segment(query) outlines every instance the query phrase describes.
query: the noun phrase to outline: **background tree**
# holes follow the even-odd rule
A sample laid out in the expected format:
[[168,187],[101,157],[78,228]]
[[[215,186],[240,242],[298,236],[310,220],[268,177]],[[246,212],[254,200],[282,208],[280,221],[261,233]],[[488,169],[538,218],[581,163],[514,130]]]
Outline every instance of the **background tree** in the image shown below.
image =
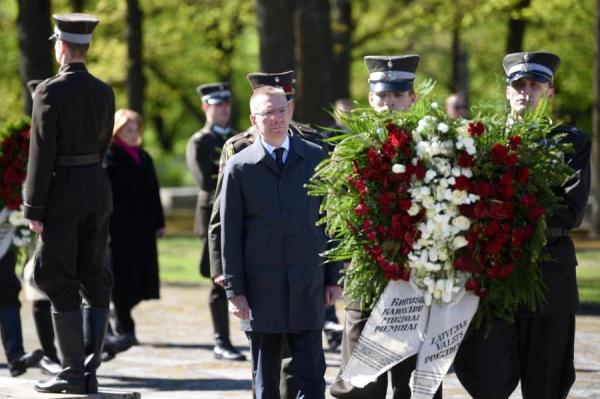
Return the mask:
[[142,11],[137,0],[127,0],[127,26],[126,30],[128,54],[127,77],[127,88],[129,108],[143,115],[144,111],[144,101],[145,79],[143,69],[143,41],[142,22],[143,18]]
[[18,40],[20,53],[19,62],[19,75],[21,80],[23,104],[23,111],[26,115],[31,113],[32,101],[31,97],[26,86],[27,81],[34,79],[45,79],[54,75],[53,58],[53,42],[48,40],[52,31],[50,21],[50,0],[29,1],[27,0],[18,0],[18,15],[17,20]]

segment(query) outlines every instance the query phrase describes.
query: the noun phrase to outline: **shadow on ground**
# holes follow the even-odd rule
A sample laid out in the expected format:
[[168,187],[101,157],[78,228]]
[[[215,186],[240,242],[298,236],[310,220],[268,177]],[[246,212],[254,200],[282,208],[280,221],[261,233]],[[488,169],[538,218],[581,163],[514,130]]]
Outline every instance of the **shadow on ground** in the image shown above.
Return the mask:
[[116,375],[103,375],[100,376],[104,379],[110,379],[111,381],[103,380],[102,387],[116,388],[130,390],[144,388],[144,390],[167,391],[226,391],[251,390],[252,386],[251,380],[245,379],[217,379],[213,378],[207,379],[187,379],[159,378],[151,375],[147,378]]

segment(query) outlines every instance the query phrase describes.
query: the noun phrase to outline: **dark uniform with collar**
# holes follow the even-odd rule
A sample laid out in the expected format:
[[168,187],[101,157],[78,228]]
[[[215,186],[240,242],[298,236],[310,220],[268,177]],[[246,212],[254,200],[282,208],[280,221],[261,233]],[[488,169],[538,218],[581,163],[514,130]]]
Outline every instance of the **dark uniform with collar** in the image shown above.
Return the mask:
[[[563,141],[573,145],[574,152],[566,155],[566,162],[575,172],[557,191],[564,199],[566,206],[559,209],[548,221],[547,240],[545,251],[553,260],[541,263],[547,303],[535,311],[524,309],[518,310],[513,324],[499,319],[495,321],[487,337],[484,330],[476,330],[463,341],[455,359],[455,367],[459,380],[475,399],[507,399],[521,380],[523,399],[542,399],[566,398],[575,379],[574,358],[575,316],[578,306],[578,294],[576,278],[576,259],[574,246],[568,232],[581,224],[590,189],[590,164],[591,142],[587,135],[575,127],[563,125],[555,129],[555,133],[565,135]],[[560,60],[555,54],[537,52],[508,54],[503,61],[508,84],[522,78],[526,78],[550,83]]]
[[[203,246],[199,268],[202,276],[210,277],[209,247],[207,239],[209,221],[212,209],[219,168],[219,162],[223,146],[226,140],[232,137],[236,133],[230,128],[207,123],[201,130],[197,132],[189,139],[186,150],[186,159],[187,165],[199,188],[196,207],[194,231],[202,238]],[[235,349],[230,342],[228,305],[224,289],[211,281],[211,290],[209,296],[209,306],[213,323],[215,340],[214,355],[217,359],[238,360],[245,360],[245,356]],[[231,93],[229,83],[212,83],[199,86],[197,91],[203,103],[213,105],[231,101]]]
[[[386,397],[388,382],[388,373],[384,373],[373,382],[362,388],[355,387],[341,377],[350,360],[359,338],[371,314],[372,309],[361,309],[359,301],[346,297],[346,314],[341,349],[342,355],[340,372],[330,388],[331,395],[337,398],[350,399],[382,399]],[[406,55],[402,56],[365,56],[365,62],[369,72],[370,91],[375,93],[390,92],[401,92],[412,91],[415,75],[420,59],[419,55]],[[412,356],[390,369],[391,381],[395,399],[407,399],[411,397],[409,382],[412,373],[416,365],[416,356]],[[441,386],[433,397],[438,399],[442,397]]]
[[[36,384],[36,390],[46,392],[92,393],[97,391],[96,370],[100,363],[100,352],[106,330],[112,276],[106,266],[106,252],[109,219],[112,208],[111,184],[100,162],[106,152],[112,135],[115,107],[114,95],[110,86],[90,74],[83,63],[70,63],[62,66],[57,76],[41,82],[36,89],[33,104],[30,153],[24,198],[25,218],[43,223],[44,229],[37,242],[34,278],[39,288],[46,293],[52,303],[54,325],[62,355],[62,371],[50,381]],[[55,37],[73,52],[78,46],[86,49],[98,19],[86,14],[62,14],[53,16],[56,22]],[[82,316],[80,293],[87,303]]]

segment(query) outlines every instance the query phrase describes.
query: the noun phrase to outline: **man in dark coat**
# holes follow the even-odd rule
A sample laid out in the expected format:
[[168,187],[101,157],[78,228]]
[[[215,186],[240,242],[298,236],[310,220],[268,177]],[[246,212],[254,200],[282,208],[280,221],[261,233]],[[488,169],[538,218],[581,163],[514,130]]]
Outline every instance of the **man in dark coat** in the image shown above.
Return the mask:
[[[568,234],[570,230],[580,225],[590,189],[590,162],[591,144],[587,135],[575,127],[563,125],[555,129],[555,133],[565,135],[563,140],[573,146],[574,152],[566,155],[566,161],[575,173],[557,191],[565,200],[565,206],[556,211],[548,222],[546,252],[552,260],[540,264],[545,288],[546,302],[533,311],[529,309],[520,309],[513,322],[496,319],[489,332],[484,329],[473,331],[461,344],[454,363],[458,378],[474,399],[507,399],[521,380],[523,399],[559,399],[566,398],[575,379],[574,360],[575,316],[578,305],[578,293],[576,279],[576,258],[573,243]],[[556,54],[542,52],[523,52],[506,55],[503,62],[507,81],[506,96],[510,104],[512,118],[519,118],[529,110],[535,110],[541,98],[554,97],[553,77],[561,59]]]
[[[220,197],[222,184],[223,170],[226,163],[231,157],[253,143],[258,134],[256,127],[252,126],[244,132],[238,134],[227,140],[223,147],[220,163],[219,174],[215,194],[215,199],[208,230],[208,240],[210,255],[211,277],[217,284],[223,284],[223,273],[221,257]],[[294,71],[288,71],[277,73],[266,73],[256,72],[248,74],[247,78],[253,90],[259,87],[268,85],[282,89],[286,95],[289,119],[293,118],[294,106]],[[298,391],[291,375],[290,352],[287,343],[283,344],[283,356],[280,391],[282,398],[295,398]],[[341,327],[338,323],[334,305],[326,305],[325,322],[324,330],[330,348],[336,348],[341,342]],[[322,133],[309,126],[297,123],[292,120],[289,124],[289,135],[300,137],[320,146],[325,149],[324,137]]]
[[[61,67],[58,75],[39,84],[34,94],[30,152],[24,199],[25,217],[30,220],[30,228],[39,235],[36,251],[36,264],[34,277],[38,287],[48,295],[53,307],[53,320],[62,357],[62,371],[47,382],[36,383],[35,389],[41,392],[95,393],[98,389],[96,372],[101,360],[101,349],[108,321],[108,313],[112,276],[106,265],[106,249],[109,217],[112,207],[110,183],[100,163],[110,142],[114,116],[114,95],[111,87],[88,73],[84,61],[98,19],[88,14],[60,14],[55,16],[55,56]],[[81,293],[87,304],[81,312]]]
[[[195,232],[201,237],[203,244],[200,265],[200,274],[205,277],[211,277],[210,268],[209,246],[207,240],[208,228],[219,170],[219,161],[223,144],[236,133],[229,127],[231,112],[231,91],[228,83],[211,83],[199,86],[197,90],[202,102],[202,108],[206,116],[206,123],[203,128],[192,136],[188,142],[186,150],[186,157],[187,165],[199,188],[195,219]],[[235,348],[230,341],[229,322],[225,292],[222,287],[211,280],[211,290],[209,294],[209,306],[213,323],[215,343],[213,350],[214,358],[229,360],[243,360],[247,358]]]
[[324,377],[325,365],[321,337],[325,302],[332,303],[342,293],[337,283],[339,276],[339,265],[329,263],[324,266],[320,254],[326,249],[327,241],[323,229],[316,225],[319,214],[320,199],[308,196],[304,186],[312,176],[315,168],[325,155],[319,147],[297,137],[288,136],[288,123],[287,102],[283,90],[269,86],[256,89],[251,99],[251,121],[260,134],[254,144],[232,157],[225,167],[221,205],[223,268],[225,278],[225,286],[231,311],[242,320],[242,328],[246,331],[250,342],[257,398],[279,398],[279,377],[281,362],[281,344],[283,337],[287,338],[292,354],[292,365],[299,397],[324,398]]

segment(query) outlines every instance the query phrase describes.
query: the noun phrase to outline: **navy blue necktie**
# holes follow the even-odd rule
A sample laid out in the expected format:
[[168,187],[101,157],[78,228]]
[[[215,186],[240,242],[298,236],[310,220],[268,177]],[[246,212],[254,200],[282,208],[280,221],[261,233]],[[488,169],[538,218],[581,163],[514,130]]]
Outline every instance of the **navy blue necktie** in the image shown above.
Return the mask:
[[283,156],[285,149],[281,147],[280,148],[276,148],[273,152],[275,153],[275,156],[276,162],[279,168],[279,170],[282,170],[284,165]]

